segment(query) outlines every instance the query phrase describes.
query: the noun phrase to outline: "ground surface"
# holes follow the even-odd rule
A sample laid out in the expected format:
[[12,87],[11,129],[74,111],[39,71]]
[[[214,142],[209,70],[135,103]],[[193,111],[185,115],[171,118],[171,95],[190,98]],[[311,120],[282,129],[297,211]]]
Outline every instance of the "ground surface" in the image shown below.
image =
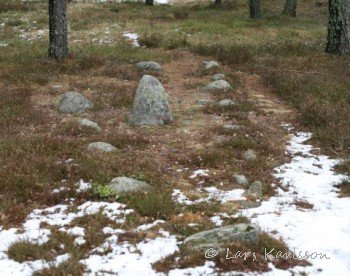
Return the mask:
[[[341,274],[350,270],[346,262],[349,227],[348,198],[339,199],[338,184],[346,196],[346,176],[334,174],[334,168],[339,162],[321,154],[325,151],[345,156],[348,151],[347,128],[334,140],[333,135],[326,135],[335,125],[343,127],[346,114],[338,120],[328,108],[327,117],[315,119],[326,120],[327,129],[311,124],[315,118],[308,114],[303,104],[292,101],[294,108],[274,93],[302,91],[299,82],[303,81],[306,93],[316,78],[306,60],[319,58],[328,61],[316,69],[332,75],[328,67],[333,62],[319,53],[319,42],[324,34],[324,13],[310,15],[301,10],[300,22],[271,15],[275,10],[263,7],[270,13],[264,21],[252,22],[246,18],[245,7],[241,2],[233,2],[221,9],[201,5],[189,8],[168,5],[146,8],[140,4],[108,4],[74,3],[69,5],[71,55],[66,61],[56,63],[46,58],[47,36],[46,3],[10,3],[0,4],[1,96],[1,148],[0,240],[0,273],[46,274],[116,273],[123,274],[164,272],[172,275],[265,272],[271,270],[273,274],[294,273],[327,274],[336,269]],[[256,251],[259,259],[226,259],[221,255],[207,259],[204,252],[194,254],[183,249],[182,242],[188,236],[200,231],[252,220],[262,227],[261,245],[233,244],[231,250]],[[170,105],[175,119],[172,124],[161,127],[130,127],[127,122],[137,85],[143,74],[152,74],[160,80],[168,94]],[[117,196],[104,187],[116,176],[126,176],[146,181],[155,188],[147,194]],[[63,115],[57,112],[58,101],[66,91],[79,91],[94,103],[94,110],[78,115]],[[331,256],[332,266],[324,259],[296,261],[292,258],[264,258],[264,249],[309,250]],[[202,91],[215,73],[224,73],[233,90],[211,93]],[[236,184],[233,174],[244,174],[251,183],[258,180],[263,182],[263,195],[259,198],[245,194],[248,187]],[[110,154],[89,153],[86,144],[97,141],[109,142],[119,150]],[[137,61],[157,60],[163,66],[160,73],[143,71],[134,68]],[[102,129],[100,133],[78,127],[74,120],[78,117],[87,118],[98,123]],[[235,105],[221,108],[216,104],[204,106],[196,104],[199,99],[234,99]],[[204,70],[203,61],[221,60],[221,67],[210,71]],[[305,144],[312,136],[306,132],[311,128],[316,134],[319,149]],[[251,148],[259,157],[254,161],[246,161],[242,154]],[[344,99],[331,97],[341,114],[346,107]],[[223,127],[228,124],[239,125],[238,129],[228,130]],[[330,232],[335,238],[321,246]],[[292,74],[293,78],[286,86],[281,85],[290,77],[283,74]],[[318,83],[335,89],[335,83]],[[313,225],[312,231],[305,230],[311,220]],[[339,169],[346,172],[348,166],[346,162]],[[300,76],[301,70],[305,70],[306,79]],[[342,225],[329,230],[328,225]],[[53,88],[56,84],[61,86],[56,92]],[[290,101],[290,94],[281,96]],[[231,37],[241,45],[232,44]],[[267,32],[272,42],[266,42]],[[288,69],[294,61],[296,68]],[[303,102],[304,96],[295,95]],[[238,20],[232,20],[232,12]]]

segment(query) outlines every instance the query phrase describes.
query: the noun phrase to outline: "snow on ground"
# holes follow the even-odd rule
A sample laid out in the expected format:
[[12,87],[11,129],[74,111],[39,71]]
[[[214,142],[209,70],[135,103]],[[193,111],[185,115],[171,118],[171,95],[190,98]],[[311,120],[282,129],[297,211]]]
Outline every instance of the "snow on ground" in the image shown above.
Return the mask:
[[[350,198],[338,198],[338,189],[333,186],[342,181],[345,177],[334,172],[333,168],[339,161],[323,155],[313,153],[314,147],[304,143],[312,137],[310,133],[299,132],[293,135],[287,148],[287,152],[292,155],[292,160],[288,163],[276,168],[275,176],[280,179],[283,188],[288,188],[283,190],[279,188],[277,195],[262,203],[261,207],[242,211],[242,214],[251,218],[253,223],[260,225],[262,229],[273,233],[277,232],[277,236],[282,237],[291,250],[295,250],[296,257],[314,254],[306,259],[314,265],[303,269],[310,275],[350,275]],[[295,201],[307,202],[313,205],[313,209],[302,209],[295,205]]]
[[206,202],[211,202],[215,200],[224,203],[229,201],[233,201],[246,200],[246,199],[243,195],[245,191],[244,189],[236,189],[227,191],[221,190],[213,186],[214,187],[198,188],[197,191],[199,194],[204,193],[208,194],[207,195],[207,196],[193,201],[188,198],[182,191],[178,189],[174,189],[172,195],[175,201],[179,203],[180,204],[188,205],[192,205],[201,203]]
[[135,47],[140,47],[139,43],[138,42],[139,35],[137,33],[131,32],[125,32],[124,31],[123,36],[127,38],[132,42],[132,46]]

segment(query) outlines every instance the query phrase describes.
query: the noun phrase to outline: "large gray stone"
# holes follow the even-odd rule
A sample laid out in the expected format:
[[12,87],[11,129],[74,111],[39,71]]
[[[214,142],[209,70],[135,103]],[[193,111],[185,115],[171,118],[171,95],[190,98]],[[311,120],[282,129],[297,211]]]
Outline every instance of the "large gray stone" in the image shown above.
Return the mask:
[[140,69],[154,71],[160,71],[161,69],[161,65],[159,63],[151,61],[147,61],[149,62],[140,62],[136,64],[136,67]]
[[225,247],[229,243],[240,241],[243,242],[258,242],[258,230],[257,226],[249,224],[242,223],[240,224],[236,224],[231,226],[223,227],[197,233],[185,239],[184,244],[187,249],[197,251],[202,250],[206,250],[210,248],[214,248],[217,249],[221,247]]
[[152,186],[145,182],[130,178],[126,177],[119,177],[112,179],[112,180],[109,184],[110,188],[118,193],[127,193],[132,192],[145,191],[149,190]]
[[154,76],[144,75],[140,81],[137,89],[135,99],[133,105],[129,123],[134,126],[143,125],[161,125],[169,123],[173,121],[173,117],[169,107],[167,96],[164,89],[162,85]]
[[256,181],[254,182],[250,185],[248,190],[247,193],[249,195],[251,195],[257,197],[262,197],[262,191],[263,185],[261,181]]
[[246,151],[243,154],[244,159],[247,161],[255,161],[257,159],[257,155],[255,151],[250,149]]
[[68,92],[64,94],[59,103],[59,111],[62,113],[80,113],[92,108],[93,104],[82,95],[80,93],[74,92]]
[[212,81],[224,80],[225,79],[225,75],[223,74],[216,74],[211,77]]
[[203,63],[205,64],[204,65],[205,69],[209,70],[211,69],[220,67],[219,63],[215,61],[207,61]]
[[210,83],[206,86],[205,86],[203,90],[209,92],[213,92],[223,90],[229,90],[233,88],[231,86],[227,81],[223,80],[217,80],[219,81],[214,81]]
[[100,126],[96,123],[87,119],[83,118],[85,119],[80,118],[78,119],[77,120],[77,121],[79,125],[79,126],[93,129],[94,130],[97,132],[100,132],[101,130]]
[[92,142],[94,143],[90,143],[87,148],[88,148],[89,151],[93,151],[106,152],[108,153],[113,152],[117,150],[113,145],[103,142]]

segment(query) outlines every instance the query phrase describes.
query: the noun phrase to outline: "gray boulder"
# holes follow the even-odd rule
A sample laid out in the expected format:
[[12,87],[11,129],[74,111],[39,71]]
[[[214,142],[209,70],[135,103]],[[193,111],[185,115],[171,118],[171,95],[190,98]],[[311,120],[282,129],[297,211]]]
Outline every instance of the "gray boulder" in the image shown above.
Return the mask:
[[215,101],[210,99],[200,99],[196,101],[197,105],[207,105],[215,103]]
[[215,61],[206,61],[205,63],[204,61],[204,66],[206,70],[210,70],[211,69],[220,67],[219,63]]
[[140,81],[137,89],[135,99],[133,105],[129,123],[134,126],[143,125],[161,125],[169,123],[173,121],[173,117],[169,107],[167,96],[164,89],[162,85],[154,76],[144,75]]
[[225,79],[225,75],[223,74],[216,74],[211,77],[212,81],[224,80]]
[[249,224],[242,223],[240,224],[236,224],[231,226],[223,227],[197,233],[185,239],[184,244],[187,249],[196,251],[205,250],[211,248],[218,249],[221,247],[225,247],[229,243],[240,241],[243,242],[258,242],[258,230],[257,226]]
[[233,178],[235,182],[241,185],[248,185],[249,183],[247,178],[243,175],[241,175],[236,174],[232,176],[234,177]]
[[104,152],[108,153],[113,152],[117,150],[117,148],[116,148],[110,144],[103,142],[93,142],[95,143],[90,143],[87,148],[88,148],[89,151],[95,151]]
[[79,126],[93,129],[94,130],[97,132],[100,132],[101,130],[100,126],[96,123],[87,119],[83,119],[79,118],[77,121],[79,125]]
[[226,107],[233,106],[235,104],[233,100],[229,99],[223,99],[225,100],[221,100],[218,104],[220,104],[218,105],[222,107]]
[[161,69],[161,65],[159,63],[151,61],[147,61],[149,62],[140,62],[136,64],[136,67],[143,70],[158,71],[162,70]]
[[223,125],[223,128],[226,130],[232,131],[233,130],[237,130],[241,128],[242,127],[238,125],[228,124],[227,125]]
[[82,95],[80,93],[74,92],[68,92],[64,94],[59,103],[59,111],[62,113],[80,113],[92,108],[93,104]]
[[210,83],[206,86],[205,86],[203,90],[207,92],[211,92],[223,90],[229,90],[233,88],[231,86],[227,81],[223,80],[217,80],[219,81],[214,81]]
[[143,191],[149,190],[152,186],[145,182],[130,178],[126,177],[119,177],[112,179],[112,180],[109,184],[110,188],[118,193],[125,193]]
[[255,161],[257,159],[257,155],[255,151],[250,149],[246,151],[243,154],[244,159],[247,161]]
[[261,181],[256,181],[254,182],[250,185],[248,190],[247,193],[249,195],[251,195],[257,197],[262,197],[262,191],[263,185]]

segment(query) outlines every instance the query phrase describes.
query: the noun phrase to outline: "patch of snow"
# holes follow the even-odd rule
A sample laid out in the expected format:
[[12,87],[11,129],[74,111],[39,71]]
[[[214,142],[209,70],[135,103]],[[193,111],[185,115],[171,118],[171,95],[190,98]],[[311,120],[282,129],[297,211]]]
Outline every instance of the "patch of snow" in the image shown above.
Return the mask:
[[92,184],[88,182],[85,182],[81,179],[77,185],[78,186],[77,191],[78,193],[85,192],[91,189],[92,188]]
[[[311,153],[314,149],[312,145],[303,144],[313,136],[309,133],[300,132],[293,135],[287,148],[288,153],[292,155],[292,160],[288,163],[276,168],[275,176],[280,179],[281,183],[285,189],[278,189],[277,195],[262,203],[260,207],[243,211],[242,214],[251,218],[252,222],[258,224],[262,229],[273,233],[277,232],[277,236],[282,237],[291,250],[295,250],[303,255],[307,252],[312,253],[325,254],[325,257],[307,258],[314,266],[302,268],[307,274],[318,275],[350,275],[350,198],[338,198],[338,189],[334,186],[341,182],[346,176],[334,173],[334,166],[340,162],[325,155]],[[297,200],[306,201],[313,205],[313,209],[300,209],[293,203]]]
[[192,268],[178,269],[174,269],[169,271],[168,275],[171,276],[178,276],[189,275],[193,276],[210,275],[215,275],[218,273],[215,273],[215,263],[211,261],[206,261],[204,265]]
[[220,216],[217,215],[212,217],[211,216],[210,220],[215,226],[219,227],[223,225],[223,221]]
[[132,42],[132,46],[135,47],[140,47],[139,43],[138,42],[139,35],[137,33],[131,32],[125,32],[124,31],[123,36],[127,38]]
[[165,223],[165,221],[163,220],[157,220],[153,222],[153,223],[141,225],[136,228],[136,231],[144,231],[149,229],[159,224]]

